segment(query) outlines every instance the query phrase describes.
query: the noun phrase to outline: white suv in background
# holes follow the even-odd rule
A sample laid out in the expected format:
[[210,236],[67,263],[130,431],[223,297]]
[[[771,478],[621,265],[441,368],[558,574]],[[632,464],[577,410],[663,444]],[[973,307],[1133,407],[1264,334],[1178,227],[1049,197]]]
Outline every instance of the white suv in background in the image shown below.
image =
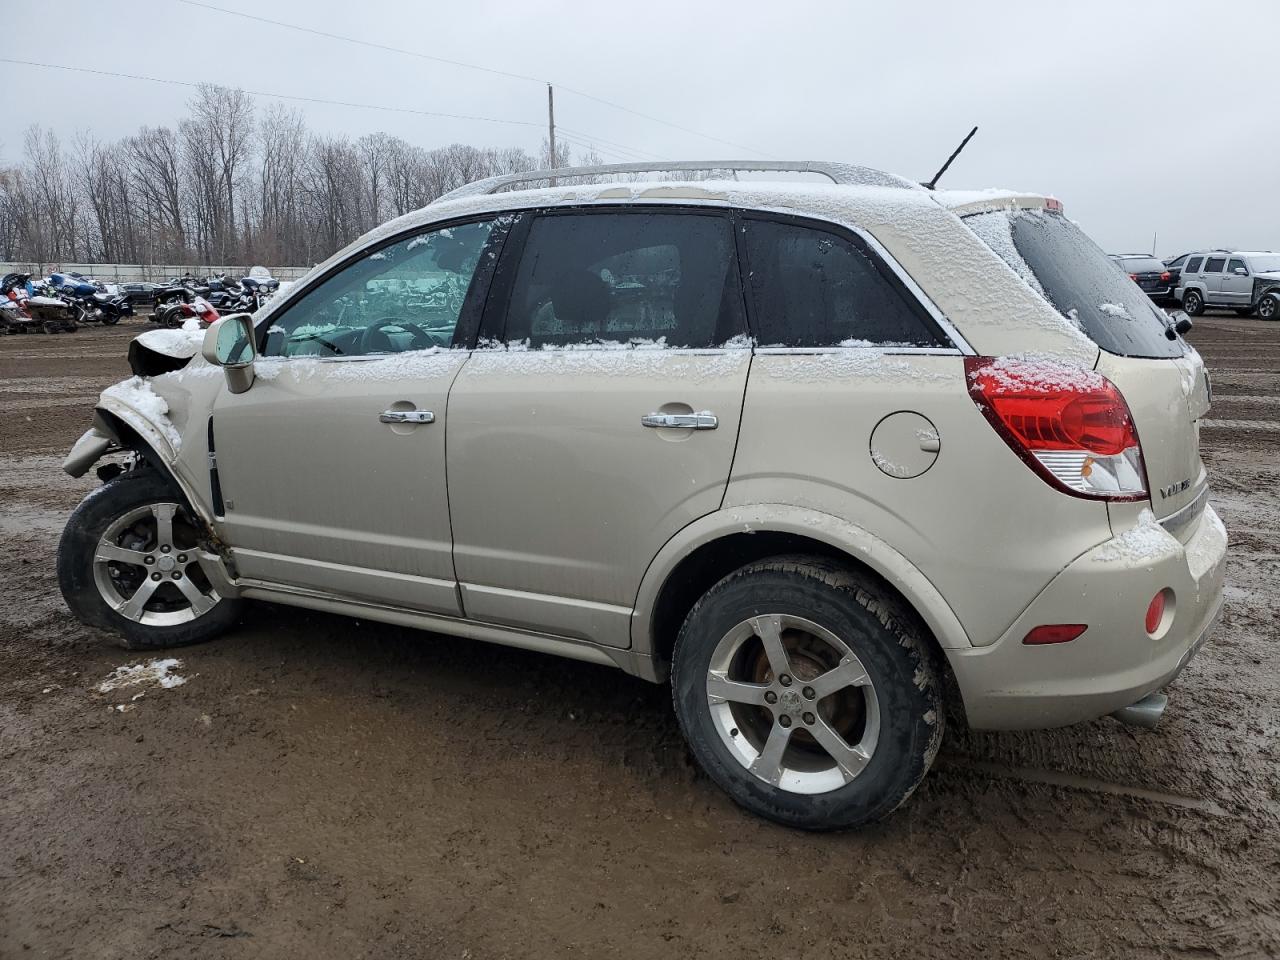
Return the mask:
[[1280,320],[1280,253],[1240,251],[1242,252],[1211,251],[1187,256],[1175,295],[1187,313],[1193,316],[1201,315],[1206,307],[1232,308],[1241,316],[1257,315],[1264,320]]
[[1222,600],[1227,534],[1211,505],[1197,434],[1209,401],[1204,365],[1167,318],[1046,196],[938,193],[881,171],[836,164],[685,163],[660,170],[809,170],[833,182],[581,182],[635,172],[639,165],[522,174],[476,183],[356,240],[255,314],[223,317],[204,334],[143,333],[130,354],[137,378],[107,389],[64,468],[77,477],[112,449],[127,453],[69,518],[57,561],[63,596],[76,615],[142,649],[202,641],[231,628],[254,598],[422,628],[435,634],[501,643],[616,667],[672,688],[675,716],[705,772],[748,810],[811,830],[855,825],[885,816],[910,796],[942,743],[948,691],[975,729],[1057,727],[1109,714],[1151,725],[1165,706],[1160,692],[1208,637]]

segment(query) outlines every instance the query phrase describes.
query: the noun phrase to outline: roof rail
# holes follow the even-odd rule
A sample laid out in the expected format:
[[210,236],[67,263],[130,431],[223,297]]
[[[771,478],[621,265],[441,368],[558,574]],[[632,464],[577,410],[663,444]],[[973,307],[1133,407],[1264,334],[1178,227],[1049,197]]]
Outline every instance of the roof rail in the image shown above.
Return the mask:
[[505,188],[520,184],[563,179],[642,173],[683,172],[772,172],[815,173],[825,176],[835,184],[883,186],[916,189],[922,189],[918,183],[874,168],[841,163],[818,161],[751,161],[717,160],[713,161],[651,161],[539,170],[501,175],[472,182],[447,193],[433,202],[494,194]]

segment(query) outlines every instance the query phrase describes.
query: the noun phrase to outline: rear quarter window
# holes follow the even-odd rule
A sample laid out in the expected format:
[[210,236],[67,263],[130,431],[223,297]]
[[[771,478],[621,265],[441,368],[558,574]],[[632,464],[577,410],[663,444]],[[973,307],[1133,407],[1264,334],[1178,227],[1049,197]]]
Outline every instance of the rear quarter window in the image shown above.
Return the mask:
[[1185,268],[1184,273],[1193,273],[1198,272],[1203,261],[1203,258],[1199,257],[1194,257],[1189,260]]
[[1121,356],[1162,358],[1182,356],[1185,350],[1180,340],[1168,338],[1169,319],[1126,274],[1075,224],[1058,213],[1036,210],[1018,210],[975,214],[965,217],[965,223],[1036,291],[1102,349]]
[[881,259],[859,237],[798,221],[780,221],[751,218],[745,222],[745,249],[747,261],[747,285],[752,305],[751,324],[758,343],[764,347],[934,347],[949,346],[924,308]]

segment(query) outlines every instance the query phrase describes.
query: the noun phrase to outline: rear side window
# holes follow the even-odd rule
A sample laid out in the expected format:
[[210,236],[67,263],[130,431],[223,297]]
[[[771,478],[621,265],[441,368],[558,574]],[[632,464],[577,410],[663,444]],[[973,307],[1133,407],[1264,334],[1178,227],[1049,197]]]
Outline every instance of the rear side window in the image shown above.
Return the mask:
[[1187,273],[1193,273],[1198,272],[1203,261],[1203,258],[1199,257],[1193,257],[1188,262],[1185,271]]
[[747,285],[753,301],[753,330],[760,346],[816,347],[858,346],[944,346],[926,312],[860,239],[801,224],[751,219],[746,222]]
[[1018,210],[969,215],[964,222],[1044,298],[1102,349],[1121,356],[1158,358],[1182,356],[1183,344],[1166,336],[1170,320],[1075,224],[1060,214],[1038,210]]
[[1206,262],[1204,268],[1204,272],[1209,273],[1218,273],[1222,272],[1225,262],[1225,258],[1215,257],[1210,257]]
[[712,348],[745,333],[730,221],[724,215],[635,212],[582,212],[540,215],[532,222],[512,288],[505,335],[507,343],[525,342],[533,348],[622,343],[659,343],[668,347]]

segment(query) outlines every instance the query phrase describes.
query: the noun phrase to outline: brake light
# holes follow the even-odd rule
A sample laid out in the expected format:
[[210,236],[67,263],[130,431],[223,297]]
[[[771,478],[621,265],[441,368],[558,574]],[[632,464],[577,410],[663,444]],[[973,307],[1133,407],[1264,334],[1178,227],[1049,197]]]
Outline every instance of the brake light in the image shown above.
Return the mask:
[[1171,274],[1169,271],[1165,271],[1160,274],[1160,279],[1165,282],[1169,281],[1171,278]]
[[1136,282],[1138,281],[1138,275],[1135,273],[1130,273],[1129,275],[1130,279]]
[[1075,496],[1113,500],[1142,500],[1148,495],[1140,444],[1127,403],[1114,384],[1096,372],[1051,361],[1010,358],[965,357],[965,367],[971,398],[1011,449],[1052,486]]

